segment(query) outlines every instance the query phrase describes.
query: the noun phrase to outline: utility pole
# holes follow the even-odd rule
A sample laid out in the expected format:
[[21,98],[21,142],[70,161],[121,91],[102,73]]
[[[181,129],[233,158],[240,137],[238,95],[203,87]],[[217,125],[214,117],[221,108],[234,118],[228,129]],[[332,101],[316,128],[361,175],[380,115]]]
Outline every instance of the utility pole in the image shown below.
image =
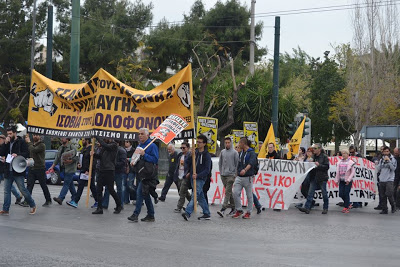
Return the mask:
[[36,27],[36,0],[34,0],[34,6],[32,18],[32,35],[31,52],[31,67],[30,65],[31,71],[31,80],[32,78],[32,74],[34,67],[34,63],[35,47],[35,43],[36,33],[35,35]]
[[255,48],[255,6],[256,0],[252,0],[251,3],[251,20],[250,39],[250,63],[249,70],[251,75],[254,75],[254,66]]
[[280,51],[279,53],[280,47],[280,17],[276,16],[278,17],[275,17],[275,30],[274,51],[274,55],[273,76],[273,84],[272,105],[272,123],[274,128],[275,136],[278,137],[278,105],[279,83],[279,61]]
[[51,6],[48,6],[48,15],[47,34],[47,42],[46,61],[46,77],[50,79],[52,79],[52,57],[53,43],[52,45],[53,39],[53,6],[49,5]]
[[80,0],[72,0],[72,16],[71,33],[71,37],[70,60],[70,83],[79,83],[79,64],[80,42]]

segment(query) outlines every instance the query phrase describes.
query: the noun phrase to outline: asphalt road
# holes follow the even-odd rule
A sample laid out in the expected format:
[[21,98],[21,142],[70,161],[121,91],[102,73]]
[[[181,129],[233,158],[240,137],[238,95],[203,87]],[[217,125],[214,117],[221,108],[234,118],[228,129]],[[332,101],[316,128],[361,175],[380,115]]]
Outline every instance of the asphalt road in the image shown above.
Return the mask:
[[[173,213],[178,197],[175,190],[168,195],[166,202],[156,204],[156,221],[152,223],[133,223],[126,220],[133,210],[133,205],[127,205],[120,215],[111,214],[115,203],[110,202],[110,209],[102,215],[91,215],[91,209],[84,206],[85,195],[77,209],[68,206],[55,204],[47,208],[43,208],[44,198],[39,185],[35,185],[33,196],[39,207],[36,215],[28,215],[29,209],[12,204],[9,216],[0,216],[0,266],[168,266],[379,266],[399,266],[400,258],[400,213],[385,215],[380,215],[372,209],[373,205],[361,209],[353,210],[348,214],[342,214],[338,206],[331,206],[328,215],[322,215],[320,207],[309,215],[303,214],[293,208],[282,212],[266,211],[259,215],[254,214],[250,220],[226,218],[220,218],[216,213],[218,206],[211,206],[212,221],[199,221],[193,216],[189,222],[184,221],[180,214]],[[51,196],[56,196],[61,188],[60,186],[50,186]],[[0,203],[3,204],[3,188],[0,184]],[[144,217],[147,208],[143,208],[140,218]]]

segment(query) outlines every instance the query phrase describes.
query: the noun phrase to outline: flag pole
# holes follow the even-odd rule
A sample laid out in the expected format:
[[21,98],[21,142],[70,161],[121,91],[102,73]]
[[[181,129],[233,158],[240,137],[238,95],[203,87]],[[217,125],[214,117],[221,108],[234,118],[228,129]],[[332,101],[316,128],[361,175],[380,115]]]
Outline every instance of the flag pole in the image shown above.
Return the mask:
[[[87,189],[86,203],[86,207],[88,207],[90,192],[91,179],[92,175],[93,159],[93,153],[91,153],[90,158],[89,173]],[[95,138],[92,138],[92,143],[91,152],[94,152],[95,140]],[[98,203],[98,205],[101,205],[101,203]]]

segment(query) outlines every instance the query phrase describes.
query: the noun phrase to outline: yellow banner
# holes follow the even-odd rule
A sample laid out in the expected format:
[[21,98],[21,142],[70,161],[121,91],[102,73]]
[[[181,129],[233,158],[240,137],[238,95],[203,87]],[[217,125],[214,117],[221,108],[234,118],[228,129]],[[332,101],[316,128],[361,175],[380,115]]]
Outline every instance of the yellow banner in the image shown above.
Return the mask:
[[274,133],[273,125],[271,122],[271,124],[264,142],[258,155],[258,158],[266,158],[266,156],[268,153],[268,145],[271,143],[273,143],[275,148],[275,150],[277,150],[276,139]]
[[138,129],[147,127],[151,133],[172,113],[179,114],[190,124],[177,138],[194,138],[194,124],[192,111],[193,103],[193,97],[191,65],[188,65],[174,76],[150,91],[143,91],[125,85],[103,69],[99,70],[88,82],[80,84],[69,84],[56,82],[45,77],[33,70],[29,102],[28,121],[28,132],[50,136],[75,138],[90,137],[94,136],[130,140],[138,140]]
[[217,149],[217,143],[218,123],[218,119],[207,117],[198,117],[197,120],[197,135],[198,135],[202,134],[206,136],[208,140],[207,146],[209,152],[215,154]]
[[257,122],[244,122],[243,124],[244,134],[251,142],[251,146],[255,151],[255,153],[258,153],[259,151],[258,143],[259,139],[258,132],[258,126]]
[[239,144],[240,138],[244,137],[244,131],[242,130],[232,130],[232,134],[234,137],[233,142],[234,146],[237,146]]
[[293,156],[298,154],[299,153],[300,145],[302,140],[302,136],[304,131],[305,119],[307,117],[304,117],[304,118],[300,125],[291,139],[288,145],[288,148],[287,159],[291,159]]

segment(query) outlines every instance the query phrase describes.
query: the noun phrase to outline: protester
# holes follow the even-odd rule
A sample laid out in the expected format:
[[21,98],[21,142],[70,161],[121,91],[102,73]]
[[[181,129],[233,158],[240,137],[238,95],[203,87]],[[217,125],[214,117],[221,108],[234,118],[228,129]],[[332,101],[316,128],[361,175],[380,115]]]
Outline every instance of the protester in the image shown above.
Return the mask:
[[[12,167],[12,164],[7,162],[6,160],[4,176],[5,177],[4,188],[4,199],[3,208],[0,212],[0,215],[9,215],[9,210],[11,202],[11,191],[12,185],[15,180],[18,188],[31,208],[29,214],[34,215],[36,212],[36,205],[31,195],[24,185],[25,174],[25,170],[21,173],[16,172]],[[27,158],[29,154],[28,146],[25,141],[21,138],[17,136],[15,127],[8,127],[7,130],[7,136],[5,140],[5,144],[1,148],[0,155],[7,158],[12,157],[13,159],[18,156],[23,156],[21,157]]]
[[[149,131],[147,128],[141,128],[139,131],[139,142],[140,140],[139,148],[136,149],[135,153],[140,155],[140,160],[136,163],[135,167],[136,177],[139,181],[137,191],[136,207],[132,215],[127,219],[134,222],[138,222],[138,217],[141,211],[143,201],[144,199],[147,209],[147,216],[140,220],[146,222],[155,222],[155,214],[153,204],[150,195],[150,191],[154,193],[155,188],[158,182],[157,173],[158,166],[157,166],[159,158],[158,147],[154,143],[150,144]],[[135,163],[132,160],[131,164]]]
[[[310,188],[311,172],[309,172],[303,182],[301,186],[301,192],[304,198],[307,199],[309,188]],[[314,162],[314,151],[312,147],[309,147],[306,152],[303,162]],[[299,208],[303,206],[303,203],[301,203],[295,206],[298,208]],[[313,208],[315,204],[315,200],[313,200],[312,203],[311,208]]]
[[304,147],[300,147],[299,152],[299,153],[295,158],[295,160],[303,162],[305,159],[307,155],[306,156],[306,151]]
[[34,165],[29,168],[29,172],[27,182],[27,188],[31,195],[32,193],[35,183],[37,179],[38,180],[44,195],[46,202],[41,206],[45,207],[52,204],[51,197],[48,187],[46,183],[47,181],[46,176],[45,159],[46,147],[42,140],[40,135],[33,134],[33,144],[27,134],[25,140],[28,145],[30,156],[34,161]]
[[53,171],[54,167],[60,163],[60,172],[64,172],[64,177],[63,186],[58,197],[52,199],[60,205],[61,205],[69,189],[71,196],[71,200],[74,200],[76,195],[76,190],[74,184],[73,177],[77,169],[77,164],[78,160],[77,151],[75,147],[70,143],[70,138],[61,138],[62,145],[59,147],[57,155],[52,165],[49,169],[49,171]]
[[241,192],[243,188],[245,189],[248,202],[247,206],[247,210],[246,214],[241,218],[246,219],[250,219],[253,206],[253,195],[252,191],[253,185],[253,179],[257,172],[256,167],[258,164],[257,160],[257,156],[252,148],[249,146],[247,138],[240,138],[239,146],[242,150],[239,155],[239,163],[237,167],[237,173],[238,175],[235,180],[233,192],[236,211],[232,218],[239,218],[243,213],[241,201]]
[[350,193],[352,185],[352,181],[355,174],[355,170],[354,167],[355,163],[349,156],[349,150],[345,149],[341,150],[342,158],[337,164],[336,182],[339,186],[339,197],[343,198],[344,203],[344,207],[342,211],[344,213],[349,213],[350,197]]
[[258,144],[258,149],[259,147],[258,151],[262,151],[261,150],[264,142],[263,141],[259,141]]
[[311,171],[312,173],[310,177],[311,181],[306,203],[304,207],[300,207],[299,210],[309,215],[315,191],[318,185],[321,190],[323,197],[323,201],[324,201],[322,214],[328,214],[328,209],[329,201],[327,191],[327,183],[329,176],[328,177],[329,164],[329,160],[322,148],[321,144],[315,144],[312,146],[314,149],[314,160],[316,167]]
[[[6,159],[4,156],[0,156],[0,183],[4,180],[5,164]],[[11,189],[12,194],[16,197],[16,201],[15,204],[22,204],[22,197],[14,185],[13,186],[12,184]],[[4,135],[0,135],[0,152],[4,145],[6,137]]]
[[[380,150],[373,159],[373,162],[376,164],[374,165],[378,165],[380,161],[382,158],[383,154],[383,150],[385,146],[381,146],[380,149]],[[377,181],[378,195],[380,196],[380,172],[377,171]],[[377,210],[382,210],[381,198],[379,197],[379,201],[378,206],[373,209]]]
[[394,199],[396,204],[396,208],[400,208],[400,155],[399,148],[394,148],[394,156],[397,162],[397,166],[395,172],[394,191]]
[[[87,186],[90,167],[90,152],[92,148],[91,141],[90,137],[85,139],[82,139],[82,144],[83,148],[81,152],[82,158],[82,163],[78,165],[80,165],[80,177],[78,183],[78,187],[77,192],[74,199],[66,203],[70,206],[77,208],[85,186]],[[90,188],[93,198],[94,196],[96,208],[98,203],[97,198],[97,194],[95,182],[95,169],[96,163],[94,159],[92,163],[92,168]]]
[[105,185],[107,189],[113,198],[116,204],[116,208],[114,210],[114,214],[119,214],[123,209],[120,197],[119,197],[115,191],[114,186],[115,177],[116,159],[118,151],[118,147],[117,143],[113,140],[108,138],[103,139],[96,137],[97,141],[100,143],[101,147],[100,153],[95,153],[91,151],[90,154],[100,161],[99,176],[97,182],[97,188],[96,186],[98,206],[96,210],[91,214],[103,214],[103,208],[101,204],[103,200],[103,186]]
[[276,151],[275,149],[275,145],[273,143],[269,143],[268,146],[268,152],[266,156],[267,159],[280,159],[279,155]]
[[190,192],[189,194],[190,182],[190,173],[185,173],[185,160],[189,155],[190,157],[190,144],[187,142],[183,142],[180,148],[182,152],[178,154],[177,160],[177,164],[174,176],[178,179],[179,187],[180,189],[178,193],[179,193],[179,199],[177,204],[177,208],[173,210],[177,213],[181,213],[183,207],[185,202],[185,197],[189,202],[191,198]]
[[[203,193],[207,204],[209,204],[208,201],[208,192],[211,186],[211,180],[213,164],[212,159],[211,161],[210,172],[208,174],[205,181],[203,188]],[[215,157],[217,156],[213,153],[210,153],[211,158]]]
[[175,150],[175,148],[174,144],[169,144],[167,148],[168,153],[168,157],[169,167],[164,186],[162,190],[161,195],[158,199],[163,202],[165,201],[166,197],[172,183],[175,183],[179,193],[179,184],[178,180],[175,176],[176,167],[178,162],[178,154]]
[[396,212],[396,208],[393,196],[394,184],[395,175],[395,171],[397,167],[397,161],[394,157],[390,152],[390,148],[386,146],[383,149],[383,156],[376,167],[377,167],[377,172],[381,173],[380,174],[379,193],[380,203],[382,207],[380,214],[388,214],[388,210],[387,201],[389,201],[391,208],[392,213]]
[[351,145],[349,148],[349,155],[352,157],[362,157],[362,155],[361,154],[357,152],[357,150],[354,145]]
[[221,210],[216,213],[222,217],[224,217],[225,211],[228,208],[232,209],[227,216],[232,216],[235,211],[235,206],[232,189],[233,189],[233,186],[237,172],[237,167],[239,163],[239,157],[238,152],[233,149],[232,145],[232,141],[230,137],[226,137],[224,141],[225,141],[225,148],[221,151],[219,159],[219,169],[221,177],[222,182],[225,189],[225,195],[223,204]]
[[[132,201],[136,199],[136,191],[135,180],[135,176],[132,165],[129,165],[129,172],[124,182],[125,191],[126,193],[124,196],[124,202],[125,204],[129,204],[131,199]],[[131,141],[125,141],[125,148],[127,152],[127,159],[129,163],[131,159],[134,152],[134,149]]]
[[[207,137],[203,135],[199,135],[197,138],[197,148],[194,155],[190,155],[185,159],[185,172],[189,173],[191,178],[191,182],[193,190],[196,190],[197,200],[203,211],[203,215],[197,219],[201,220],[210,220],[211,218],[209,208],[206,200],[204,195],[203,188],[207,178],[211,170],[211,156],[208,151],[207,146]],[[187,222],[190,217],[194,209],[194,205],[198,205],[194,201],[194,192],[190,201],[184,213],[182,213],[182,216]],[[193,156],[195,157],[196,173],[193,172],[193,168],[192,159]],[[193,188],[193,180],[196,180],[196,188]]]
[[[117,152],[115,166],[115,182],[117,189],[117,194],[121,202],[122,209],[124,208],[123,207],[125,195],[126,190],[124,186],[124,180],[126,180],[126,172],[128,167],[129,169],[129,164],[127,160],[127,153],[124,147],[120,141],[119,143],[117,143],[118,147]],[[109,203],[109,195],[110,195],[107,188],[105,190],[103,199],[102,204],[103,207],[108,207]]]

